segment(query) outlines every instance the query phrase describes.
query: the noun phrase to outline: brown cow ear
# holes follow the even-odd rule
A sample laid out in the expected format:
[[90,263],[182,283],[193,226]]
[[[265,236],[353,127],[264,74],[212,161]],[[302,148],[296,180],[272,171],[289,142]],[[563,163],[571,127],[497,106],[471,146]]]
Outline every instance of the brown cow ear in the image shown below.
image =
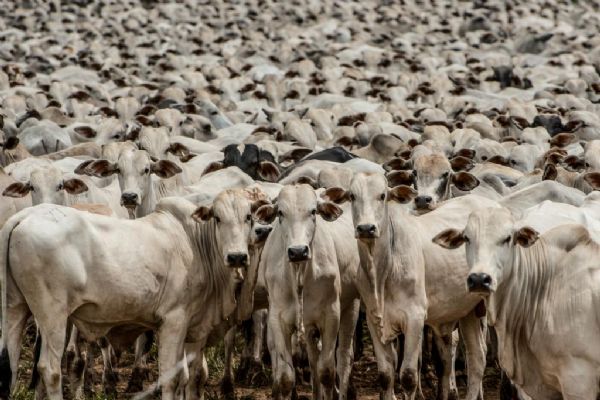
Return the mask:
[[314,189],[318,189],[319,187],[318,182],[312,178],[307,176],[302,176],[298,178],[295,183],[298,184],[307,184],[314,188]]
[[446,249],[455,249],[459,247],[467,241],[464,236],[462,232],[455,229],[448,229],[443,231],[437,235],[432,239],[432,242]]
[[311,149],[305,148],[296,148],[285,153],[278,158],[278,161],[280,164],[284,162],[291,161],[296,162],[313,152]]
[[85,169],[85,172],[90,175],[95,177],[102,178],[107,177],[113,174],[118,172],[118,168],[116,164],[111,163],[107,160],[96,160],[88,165]]
[[479,186],[480,182],[475,176],[467,172],[459,172],[452,175],[452,182],[459,190],[464,191],[468,191],[472,190],[478,186]]
[[276,182],[279,177],[280,173],[279,168],[273,163],[269,161],[263,161],[259,163],[258,172],[259,176],[266,181],[271,182]]
[[95,138],[97,134],[94,129],[88,126],[79,126],[74,128],[74,131],[79,135],[89,139]]
[[76,178],[72,178],[74,179],[70,179],[63,182],[63,186],[67,193],[74,195],[78,195],[85,192],[89,189],[87,185],[81,180]]
[[208,165],[203,172],[202,175],[205,175],[222,169],[226,167],[225,166],[223,162],[219,161],[215,162],[213,162]]
[[600,172],[589,172],[591,173],[586,173],[583,177],[584,181],[589,184],[592,188],[594,190],[600,190]]
[[94,162],[94,160],[87,160],[80,164],[75,168],[74,173],[80,175],[88,175],[87,169],[92,162]]
[[558,176],[558,172],[556,166],[553,164],[546,164],[546,165],[543,172],[542,179],[543,180],[556,180]]
[[191,215],[193,219],[197,222],[205,222],[207,221],[214,216],[214,215],[212,207],[200,206]]
[[537,241],[539,237],[539,233],[532,228],[527,226],[519,229],[513,235],[513,244],[517,245],[517,244],[523,247],[529,247]]
[[555,146],[561,148],[566,146],[577,141],[577,136],[572,133],[560,133],[549,140],[550,145],[553,147]]
[[195,157],[196,157],[196,154],[192,154],[190,153],[179,157],[179,160],[184,163],[186,163]]
[[317,207],[317,211],[320,216],[326,221],[331,222],[336,220],[343,214],[343,210],[339,206],[332,202],[320,202]]
[[272,204],[270,202],[270,201],[264,199],[260,199],[255,201],[254,201],[251,206],[251,213],[254,214],[258,209],[264,205]]
[[415,178],[414,172],[409,170],[410,171],[404,171],[396,170],[398,171],[393,171],[387,174],[386,176],[388,184],[388,187],[393,187],[401,185],[411,186],[414,182]]
[[164,179],[173,177],[177,174],[182,172],[182,169],[176,164],[170,161],[166,160],[161,160],[156,162],[151,165],[151,172]]
[[584,169],[585,167],[585,160],[582,158],[573,155],[567,157],[563,160],[563,164],[567,165],[571,171],[579,171]]
[[32,189],[30,183],[25,183],[17,182],[8,186],[3,192],[3,196],[11,197],[16,198],[20,198],[26,196]]
[[408,186],[404,185],[400,185],[388,190],[388,201],[392,200],[404,204],[411,202],[417,195],[419,193],[412,188]]
[[258,208],[254,214],[257,221],[261,224],[266,225],[270,225],[274,221],[278,211],[278,206],[271,204],[267,204]]
[[12,150],[16,148],[20,141],[19,138],[12,136],[14,137],[9,137],[2,145],[2,146],[4,149],[5,150]]
[[467,171],[473,168],[475,164],[473,163],[472,159],[470,159],[466,157],[460,156],[456,156],[450,160],[451,168],[452,166],[453,171],[457,172],[462,171]]
[[400,170],[408,170],[412,168],[412,163],[410,160],[406,160],[402,158],[395,158],[383,164],[383,168],[387,171]]
[[341,204],[347,201],[350,201],[350,195],[347,191],[342,188],[338,187],[332,187],[325,190],[321,195],[321,197],[337,204]]
[[475,150],[463,148],[454,154],[457,157],[463,157],[469,159],[474,159],[476,152]]
[[489,161],[488,162],[494,163],[505,166],[508,166],[509,162],[508,162],[507,158],[504,157],[499,155],[496,155],[487,160]]
[[166,148],[165,153],[171,153],[178,157],[182,157],[188,154],[189,154],[189,149],[184,145],[180,143],[171,143],[167,149]]

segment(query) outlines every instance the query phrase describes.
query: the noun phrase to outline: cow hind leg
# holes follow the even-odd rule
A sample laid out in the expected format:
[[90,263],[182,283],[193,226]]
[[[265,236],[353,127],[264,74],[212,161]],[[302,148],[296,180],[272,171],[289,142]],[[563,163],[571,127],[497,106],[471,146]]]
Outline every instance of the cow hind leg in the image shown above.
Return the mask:
[[149,372],[147,364],[147,355],[152,347],[154,335],[153,331],[148,331],[136,338],[135,349],[135,356],[134,367],[132,371],[130,379],[128,383],[127,392],[139,392],[143,390],[144,381],[148,378]]
[[0,353],[0,398],[8,398],[11,390],[16,384],[18,365],[21,349],[21,341],[27,320],[30,314],[29,307],[23,302],[15,305],[8,305],[7,310],[7,315],[2,317],[7,318],[7,331],[2,333],[3,348]]
[[102,358],[103,362],[102,381],[103,386],[105,394],[109,396],[112,396],[116,394],[116,385],[118,381],[118,377],[114,369],[112,361],[111,347],[109,342],[106,337],[101,337],[98,341],[99,346],[101,350]]
[[486,325],[482,323],[481,319],[475,316],[474,312],[472,312],[459,322],[459,327],[461,335],[465,344],[467,362],[468,384],[467,400],[475,400],[479,399],[483,400],[483,391],[482,382],[485,368],[487,347],[486,340]]
[[59,318],[52,314],[53,320],[39,321],[42,342],[39,362],[37,368],[45,384],[47,395],[50,400],[62,400],[61,371],[61,361],[65,346],[67,320]]
[[292,355],[291,335],[286,335],[281,324],[278,320],[276,313],[269,313],[267,329],[267,342],[272,364],[273,381],[272,392],[272,398],[276,400],[285,399],[289,399],[295,384]]

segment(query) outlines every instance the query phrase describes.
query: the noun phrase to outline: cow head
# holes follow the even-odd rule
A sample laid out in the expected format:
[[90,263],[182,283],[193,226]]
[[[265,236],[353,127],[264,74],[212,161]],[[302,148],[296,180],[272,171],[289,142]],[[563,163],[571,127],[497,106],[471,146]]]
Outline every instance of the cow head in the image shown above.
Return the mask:
[[121,189],[121,205],[128,209],[131,213],[135,212],[136,208],[142,204],[153,190],[152,185],[152,174],[164,179],[169,178],[183,171],[175,163],[165,160],[153,161],[146,151],[138,150],[122,151],[116,162],[111,162],[107,160],[98,160],[91,163],[84,169],[86,173],[96,177],[107,177],[114,174],[118,175],[119,184]]
[[36,205],[44,203],[62,205],[66,205],[66,194],[77,195],[88,191],[88,186],[81,180],[76,178],[70,179],[64,179],[62,171],[55,167],[49,167],[42,169],[35,169],[31,172],[29,181],[25,183],[17,182],[10,185],[3,191],[3,196],[14,197],[23,197],[30,193],[32,197],[32,205]]
[[269,224],[278,218],[281,232],[288,260],[293,263],[303,262],[312,259],[312,247],[318,215],[326,221],[335,221],[342,213],[341,208],[332,202],[320,201],[312,187],[306,184],[285,186],[279,194],[276,204],[264,205],[257,210],[256,217],[262,224]]
[[468,220],[466,228],[461,232],[455,229],[447,229],[433,238],[433,242],[447,249],[455,249],[466,243],[466,250],[467,262],[470,270],[466,281],[467,289],[471,292],[486,296],[494,292],[502,282],[507,275],[507,270],[511,263],[515,246],[528,247],[534,244],[540,236],[532,227],[516,227],[515,222],[509,210],[501,208],[491,208],[476,211],[471,214]]
[[466,157],[462,156],[455,157],[451,162],[443,154],[431,154],[418,157],[413,162],[414,169],[412,175],[402,171],[398,173],[393,173],[389,175],[390,186],[403,185],[414,185],[417,192],[414,202],[415,209],[421,213],[430,211],[436,208],[438,203],[448,199],[451,194],[450,187],[453,185],[463,191],[469,191],[478,186],[480,182],[476,177],[469,173],[464,171],[459,171],[462,169],[469,169],[472,165]]
[[243,190],[225,190],[215,198],[211,206],[200,206],[191,216],[199,223],[213,220],[216,237],[216,243],[225,265],[231,267],[248,267],[250,261],[248,248],[256,239],[254,228],[253,214],[259,207],[269,203],[265,199],[250,200]]
[[329,188],[323,193],[323,197],[339,204],[349,200],[352,204],[352,211],[356,238],[363,241],[369,241],[380,237],[384,227],[387,222],[387,201],[395,201],[404,204],[409,203],[416,195],[416,191],[410,187],[405,185],[400,185],[393,188],[388,188],[388,183],[386,179],[383,175],[371,173],[357,173],[353,178],[348,191],[338,187]]

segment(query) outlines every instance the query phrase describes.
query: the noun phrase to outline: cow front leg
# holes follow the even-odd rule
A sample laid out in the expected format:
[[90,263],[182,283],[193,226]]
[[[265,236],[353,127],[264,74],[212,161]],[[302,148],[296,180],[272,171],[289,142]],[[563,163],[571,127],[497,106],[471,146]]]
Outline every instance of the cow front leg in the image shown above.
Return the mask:
[[485,321],[477,317],[473,311],[471,313],[459,321],[459,327],[460,333],[465,345],[467,363],[468,383],[467,400],[475,400],[479,399],[483,400],[483,391],[482,382],[485,368],[487,348],[486,339],[486,325]]
[[376,357],[379,374],[380,394],[380,400],[395,400],[394,389],[394,376],[396,369],[397,357],[396,352],[391,342],[386,344],[382,343],[378,335],[378,331],[373,322],[369,313],[367,313],[367,323],[372,340],[374,352]]
[[159,330],[159,371],[160,375],[159,380],[161,388],[163,400],[174,400],[178,383],[187,384],[181,378],[181,373],[184,367],[180,364],[184,359],[184,342],[187,331],[187,319],[184,310],[174,310],[168,314],[163,318],[163,322]]
[[273,310],[269,313],[267,325],[267,342],[272,364],[273,383],[272,390],[272,398],[277,400],[290,398],[295,383],[295,379],[292,356],[291,333],[291,329],[284,330],[283,325],[279,319],[279,313]]
[[451,331],[443,331],[442,335],[434,334],[434,339],[440,355],[442,366],[442,375],[438,382],[438,391],[437,400],[458,400],[458,395],[455,384],[453,386],[451,382],[454,374],[453,360],[454,361],[455,346],[453,342],[453,336]]
[[337,372],[339,380],[339,399],[344,400],[351,398],[355,398],[354,387],[351,390],[349,382],[354,356],[353,340],[360,307],[360,301],[356,299],[341,312],[339,331],[337,353]]
[[225,362],[224,375],[221,384],[221,390],[222,394],[225,399],[235,399],[234,387],[233,380],[233,366],[232,362],[234,347],[235,335],[237,328],[235,325],[229,329],[224,338]]
[[419,357],[421,352],[425,314],[424,310],[412,310],[407,313],[408,317],[405,330],[404,351],[404,356],[400,371],[400,379],[401,389],[406,398],[412,400],[415,398],[416,390],[419,383]]

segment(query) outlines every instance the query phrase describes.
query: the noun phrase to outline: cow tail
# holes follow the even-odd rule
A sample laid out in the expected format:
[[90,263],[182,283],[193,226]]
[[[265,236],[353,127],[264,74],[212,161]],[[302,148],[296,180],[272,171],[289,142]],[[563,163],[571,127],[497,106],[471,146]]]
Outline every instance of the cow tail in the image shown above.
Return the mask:
[[6,333],[8,332],[7,293],[8,272],[10,267],[9,258],[10,239],[14,230],[20,223],[20,219],[14,218],[10,218],[6,223],[0,233],[0,262],[2,267],[1,276],[2,281],[1,283],[2,321],[1,325],[2,331],[2,337],[0,340],[0,398],[8,399],[10,394],[10,389],[12,378],[12,374],[9,355],[6,342]]
[[36,387],[40,380],[40,375],[37,366],[38,366],[41,350],[42,338],[38,327],[36,330],[36,337],[34,346],[33,359],[32,375],[29,387],[30,390],[35,390]]

